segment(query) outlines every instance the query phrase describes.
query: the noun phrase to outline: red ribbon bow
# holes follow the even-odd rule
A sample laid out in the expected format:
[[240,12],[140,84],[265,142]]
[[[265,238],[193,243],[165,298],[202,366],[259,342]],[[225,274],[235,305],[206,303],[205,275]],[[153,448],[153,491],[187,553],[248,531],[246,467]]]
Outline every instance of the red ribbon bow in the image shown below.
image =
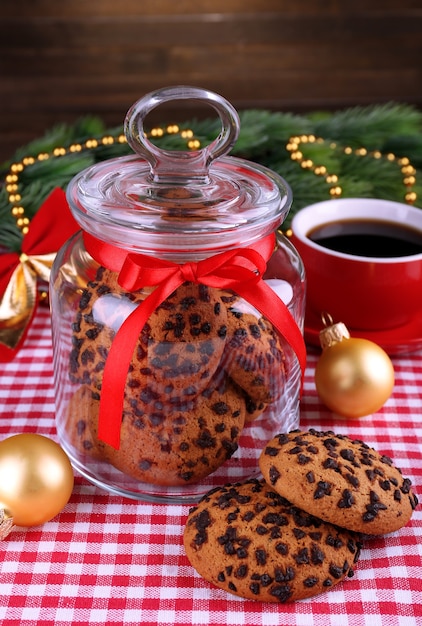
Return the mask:
[[55,188],[43,203],[31,220],[27,234],[23,238],[20,252],[10,252],[0,253],[0,361],[9,361],[14,357],[24,341],[38,303],[37,281],[41,280],[48,283],[52,263],[57,252],[67,239],[80,229],[70,211],[64,191],[60,188]]
[[268,261],[274,251],[275,237],[273,233],[251,247],[232,250],[215,255],[195,263],[178,264],[141,254],[132,253],[101,241],[84,232],[85,248],[97,262],[111,270],[119,273],[118,282],[126,290],[133,291],[146,286],[155,286],[154,290],[125,320],[114,337],[106,362],[103,377],[99,416],[98,438],[118,450],[120,442],[120,427],[127,374],[140,332],[154,310],[172,293],[186,281],[203,284],[212,287],[232,290],[245,299],[264,315],[291,346],[297,357],[303,374],[306,361],[306,351],[303,336],[296,322],[285,304],[262,279]]

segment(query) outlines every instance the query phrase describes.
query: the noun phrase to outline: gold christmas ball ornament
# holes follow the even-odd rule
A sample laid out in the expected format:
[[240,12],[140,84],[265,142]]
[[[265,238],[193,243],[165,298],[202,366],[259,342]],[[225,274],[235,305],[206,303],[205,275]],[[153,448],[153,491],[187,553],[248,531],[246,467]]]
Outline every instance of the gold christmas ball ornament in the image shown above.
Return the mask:
[[358,418],[369,415],[379,410],[390,396],[394,386],[394,370],[392,362],[384,350],[374,342],[360,338],[352,338],[342,322],[328,326],[320,332],[320,338],[322,353],[317,363],[315,371],[315,383],[318,394],[325,405],[334,412],[344,417],[353,418]]
[[0,538],[4,538],[9,532],[12,525],[28,527],[41,525],[56,516],[66,505],[71,495],[74,484],[74,476],[72,467],[66,454],[60,446],[52,440],[44,436],[36,434],[19,434],[10,437],[0,442]]

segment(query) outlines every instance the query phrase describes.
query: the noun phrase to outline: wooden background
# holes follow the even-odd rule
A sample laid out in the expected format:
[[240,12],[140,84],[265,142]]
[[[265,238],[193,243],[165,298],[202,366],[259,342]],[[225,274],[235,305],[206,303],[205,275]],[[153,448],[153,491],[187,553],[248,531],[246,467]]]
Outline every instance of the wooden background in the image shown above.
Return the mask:
[[[181,83],[207,87],[224,95],[239,109],[259,107],[274,110],[301,112],[320,108],[333,109],[359,104],[379,103],[394,100],[422,106],[422,0],[0,0],[0,161],[11,157],[15,149],[59,122],[72,122],[86,114],[99,114],[111,127],[120,124],[131,104],[151,89]],[[196,111],[178,108],[158,113],[165,122],[192,118]]]

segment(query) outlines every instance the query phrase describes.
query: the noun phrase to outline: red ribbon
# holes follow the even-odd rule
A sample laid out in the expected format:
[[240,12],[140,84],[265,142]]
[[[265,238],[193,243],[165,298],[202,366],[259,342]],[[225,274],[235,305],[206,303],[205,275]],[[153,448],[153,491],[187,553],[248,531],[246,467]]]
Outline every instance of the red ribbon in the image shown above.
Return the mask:
[[85,248],[99,264],[119,273],[118,282],[126,290],[133,291],[146,286],[155,286],[154,290],[125,320],[114,337],[106,362],[103,377],[99,416],[98,438],[118,450],[120,442],[120,427],[127,374],[140,332],[154,310],[185,281],[204,284],[210,287],[232,290],[249,302],[267,318],[292,348],[298,359],[303,375],[306,361],[306,351],[303,336],[296,322],[285,304],[262,279],[268,261],[274,251],[275,235],[271,234],[250,247],[227,251],[197,262],[178,264],[141,254],[133,253],[103,242],[84,232]]

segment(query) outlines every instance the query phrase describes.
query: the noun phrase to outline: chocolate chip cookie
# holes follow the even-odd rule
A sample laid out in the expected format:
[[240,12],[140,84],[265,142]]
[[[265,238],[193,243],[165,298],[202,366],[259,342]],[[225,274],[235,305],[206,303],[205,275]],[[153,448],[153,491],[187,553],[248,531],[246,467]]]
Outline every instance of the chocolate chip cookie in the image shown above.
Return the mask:
[[[218,366],[225,346],[227,327],[227,312],[214,290],[200,284],[184,283],[159,305],[140,332],[128,374],[127,388],[137,390],[141,387],[145,387],[162,396],[177,399],[198,394],[207,386]],[[90,385],[93,390],[100,391],[105,363],[114,337],[123,322],[148,294],[148,289],[130,293],[126,292],[117,284],[116,273],[100,268],[94,281],[90,282],[82,294],[73,327],[72,348],[70,355],[70,376],[72,381]]]
[[114,337],[123,322],[146,296],[145,292],[129,293],[124,291],[117,283],[117,274],[100,266],[94,280],[89,282],[82,292],[79,302],[79,306],[72,324],[72,346],[69,357],[69,374],[72,382],[88,385],[95,391],[101,389],[103,372],[108,354]]
[[265,479],[280,495],[289,499],[294,504],[327,521],[355,531],[367,534],[383,534],[395,531],[407,524],[418,501],[411,488],[411,483],[392,462],[389,457],[381,454],[360,440],[351,440],[347,436],[326,432],[320,432],[312,429],[308,431],[296,431],[275,436],[266,446],[259,459],[259,465]]
[[204,285],[192,283],[184,283],[153,312],[144,328],[132,361],[132,367],[129,377],[132,389],[137,382],[141,385],[146,385],[163,398],[178,400],[198,395],[207,387],[220,363],[226,341],[227,327],[227,313],[217,296],[214,290]]
[[353,565],[357,562],[361,546],[358,535],[320,520],[298,508],[282,497],[263,481],[251,480],[218,488],[209,492],[189,514],[184,533],[184,544],[186,553],[192,565],[203,578],[228,592],[248,599],[283,603],[303,599],[331,589],[345,578],[353,575]]
[[91,431],[92,416],[98,416],[98,410],[99,406],[98,399],[88,386],[82,385],[74,392],[69,401],[66,413],[66,419],[64,426],[68,443],[80,453],[89,457],[99,459],[102,457],[101,443]]
[[197,482],[217,469],[236,452],[245,420],[244,400],[224,373],[218,372],[204,391],[197,397],[180,402],[170,402],[157,395],[146,394],[141,390],[138,397],[125,395],[120,434],[120,445],[118,451],[98,439],[99,394],[90,391],[89,404],[89,414],[83,419],[79,417],[79,427],[73,426],[73,438],[76,446],[82,451],[94,453],[134,479],[151,484],[170,486],[184,485]]
[[230,377],[248,394],[252,401],[258,404],[266,404],[274,402],[282,395],[284,388],[285,366],[285,357],[277,333],[270,323],[240,298],[231,298],[222,296],[222,301],[227,305],[227,338],[223,363]]

